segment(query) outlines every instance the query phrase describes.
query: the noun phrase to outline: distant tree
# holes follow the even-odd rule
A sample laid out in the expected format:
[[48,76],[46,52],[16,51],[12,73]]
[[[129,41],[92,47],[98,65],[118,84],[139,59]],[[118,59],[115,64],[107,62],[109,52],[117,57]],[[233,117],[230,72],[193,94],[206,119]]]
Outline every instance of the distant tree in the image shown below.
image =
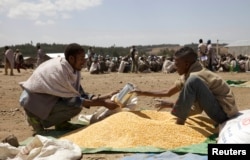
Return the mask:
[[159,54],[157,55],[163,56],[167,56],[172,57],[174,55],[175,51],[176,50],[171,49],[170,51],[167,47],[167,49],[161,50]]

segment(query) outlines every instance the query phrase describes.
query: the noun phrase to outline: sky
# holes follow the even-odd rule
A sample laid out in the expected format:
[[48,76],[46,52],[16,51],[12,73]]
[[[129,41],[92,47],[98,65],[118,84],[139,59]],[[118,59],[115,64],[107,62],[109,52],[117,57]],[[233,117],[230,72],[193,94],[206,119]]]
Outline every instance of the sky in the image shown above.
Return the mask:
[[34,46],[38,43],[61,44],[77,43],[83,45],[103,47],[117,46],[126,47],[133,45],[177,44],[183,45],[193,43],[198,43],[198,40],[202,38],[205,43],[208,39],[215,43],[230,43],[243,40],[250,40],[250,0],[152,0],[0,0],[0,46],[32,43]]

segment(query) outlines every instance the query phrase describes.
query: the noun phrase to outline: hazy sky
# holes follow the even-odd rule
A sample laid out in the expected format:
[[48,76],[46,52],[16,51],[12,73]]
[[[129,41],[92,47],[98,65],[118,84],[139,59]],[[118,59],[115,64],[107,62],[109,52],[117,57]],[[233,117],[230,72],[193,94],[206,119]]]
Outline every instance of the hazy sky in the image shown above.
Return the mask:
[[218,39],[220,43],[229,43],[241,40],[250,40],[250,0],[152,0],[0,0],[0,46],[30,43],[61,43],[66,44],[74,42],[85,45],[108,47],[113,45],[127,47],[133,45],[172,44],[184,44],[197,43],[201,37],[206,42],[209,38],[214,44]]

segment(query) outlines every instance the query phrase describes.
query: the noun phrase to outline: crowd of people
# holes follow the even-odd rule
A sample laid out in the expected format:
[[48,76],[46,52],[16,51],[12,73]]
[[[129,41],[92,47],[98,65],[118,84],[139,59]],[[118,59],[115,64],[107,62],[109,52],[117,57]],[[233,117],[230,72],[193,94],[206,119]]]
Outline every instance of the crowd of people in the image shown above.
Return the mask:
[[[28,66],[29,65],[25,64],[24,57],[22,53],[18,48],[14,50],[8,46],[5,46],[4,48],[5,50],[3,56],[4,54],[4,61],[5,75],[9,75],[13,76],[14,74],[13,70],[16,69],[18,73],[21,73],[21,70],[19,69],[22,69],[26,70]],[[37,44],[36,49],[37,47],[36,59],[37,61],[35,65],[37,67],[42,63],[46,61],[46,54],[43,49],[42,49],[40,44]],[[7,71],[10,70],[10,73]]]
[[208,40],[206,44],[204,43],[202,39],[200,39],[199,42],[198,47],[198,51],[197,51],[199,58],[198,58],[202,65],[208,69],[215,72],[240,72],[246,72],[250,71],[250,64],[249,59],[250,59],[249,55],[238,55],[237,57],[232,54],[228,53],[229,54],[222,54],[218,55],[212,45],[211,40]]
[[[147,56],[145,55],[139,56],[139,54],[133,45],[128,55],[116,57],[111,57],[107,56],[105,57],[100,55],[94,54],[95,55],[91,57],[93,58],[87,58],[87,68],[86,68],[90,73],[91,74],[97,74],[113,72],[126,73],[143,73],[154,72],[158,72],[163,70],[163,66],[165,66],[165,68],[169,67],[167,72],[172,73],[174,70],[173,65],[173,61],[169,62],[168,64],[164,64],[164,62],[166,58],[165,56],[159,56],[153,55]],[[171,57],[166,59],[171,60]]]
[[[174,60],[172,55],[163,56],[151,55],[148,56],[139,54],[139,50],[134,46],[132,46],[128,54],[124,56],[114,57],[104,56],[94,52],[94,47],[89,47],[86,54],[86,70],[91,74],[97,74],[113,72],[126,73],[140,73],[157,72],[172,73],[176,72]],[[236,57],[232,54],[228,53],[218,55],[212,45],[211,40],[209,40],[205,44],[202,39],[199,39],[199,43],[197,47],[198,60],[203,66],[211,71],[216,72],[246,72],[250,71],[250,63],[249,61],[250,57],[246,55],[240,55]],[[24,62],[24,58],[21,52],[17,49],[14,51],[6,45],[4,54],[5,60],[5,74],[8,75],[8,69],[10,69],[10,75],[13,75],[13,69],[17,69],[18,73],[21,73],[20,69],[25,69],[27,68]],[[46,56],[46,52],[41,48],[40,44],[37,44],[37,51],[36,56],[37,62],[33,66],[37,67],[48,59]]]
[[[140,73],[157,72],[172,73],[176,72],[173,56],[168,55],[166,56],[161,56],[151,55],[147,56],[143,55],[139,56],[139,51],[135,49],[135,46],[132,46],[129,54],[125,56],[115,57],[105,57],[98,55],[92,51],[92,56],[87,61],[88,65],[87,70],[92,74],[96,74],[112,72],[127,73]],[[230,53],[217,55],[216,51],[212,45],[211,40],[208,40],[206,44],[200,38],[197,52],[198,56],[198,60],[202,65],[204,67],[213,72],[246,72],[250,71],[250,57],[246,55],[240,55],[236,57]]]

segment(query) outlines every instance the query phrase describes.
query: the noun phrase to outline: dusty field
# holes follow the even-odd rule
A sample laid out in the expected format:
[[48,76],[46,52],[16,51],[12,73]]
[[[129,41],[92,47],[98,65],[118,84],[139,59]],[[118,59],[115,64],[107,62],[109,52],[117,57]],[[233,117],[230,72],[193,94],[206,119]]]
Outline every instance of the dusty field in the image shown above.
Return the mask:
[[[19,98],[21,91],[21,89],[18,84],[19,82],[24,81],[32,74],[33,70],[21,70],[21,74],[14,70],[14,76],[4,75],[4,71],[3,68],[0,68],[0,131],[0,141],[6,137],[11,134],[13,134],[17,137],[19,141],[23,141],[28,137],[32,136],[32,129],[27,124],[24,118],[23,111],[19,104]],[[91,93],[98,94],[104,94],[115,90],[120,89],[128,82],[136,84],[139,88],[144,89],[151,90],[167,88],[173,84],[174,80],[178,77],[177,73],[172,74],[154,73],[141,73],[137,74],[127,73],[115,73],[95,75],[90,75],[88,72],[82,71],[82,81],[81,83],[86,91]],[[246,109],[250,109],[250,88],[238,88],[232,87],[233,91],[235,95],[237,104],[241,110]],[[226,80],[230,79],[233,80],[250,80],[250,73],[217,73]],[[123,156],[123,154],[88,154],[83,156],[83,159],[96,159],[100,160],[111,159],[116,159]],[[140,97],[139,99],[138,106],[141,108],[149,108],[153,109],[154,102],[153,98],[145,97]],[[90,109],[83,109],[81,113],[90,113],[97,109],[95,106]],[[176,95],[168,99],[175,100]]]

